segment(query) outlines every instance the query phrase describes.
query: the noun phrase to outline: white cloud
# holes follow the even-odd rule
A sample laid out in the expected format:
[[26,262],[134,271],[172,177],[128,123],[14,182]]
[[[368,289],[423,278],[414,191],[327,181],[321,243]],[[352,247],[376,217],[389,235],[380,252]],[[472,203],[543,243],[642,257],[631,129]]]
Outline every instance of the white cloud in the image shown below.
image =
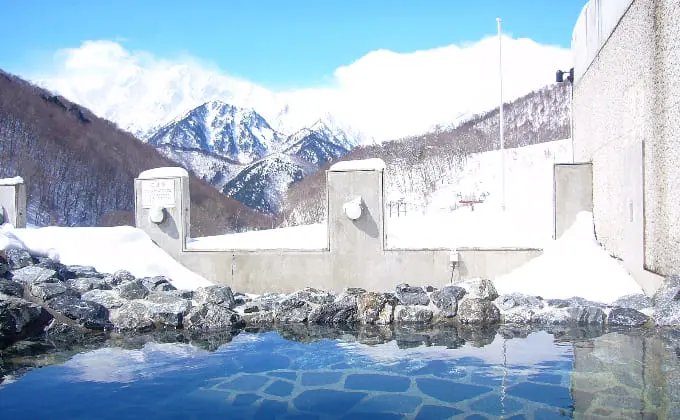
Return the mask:
[[[77,48],[66,49],[56,52],[54,69],[33,79],[129,129],[142,131],[169,120],[208,100],[219,99],[238,105],[255,108],[277,128],[288,131],[310,124],[325,113],[330,113],[340,121],[355,127],[379,141],[422,132],[436,124],[451,122],[461,115],[485,111],[496,106],[499,98],[498,57],[497,37],[489,37],[476,42],[408,53],[396,53],[385,50],[374,51],[345,66],[336,69],[331,87],[275,92],[245,80],[232,77],[222,70],[191,57],[161,58],[144,51],[129,51],[115,41],[87,41]],[[532,40],[503,37],[504,100],[513,99],[552,82],[556,68],[569,68],[572,60],[570,50],[536,43]]]

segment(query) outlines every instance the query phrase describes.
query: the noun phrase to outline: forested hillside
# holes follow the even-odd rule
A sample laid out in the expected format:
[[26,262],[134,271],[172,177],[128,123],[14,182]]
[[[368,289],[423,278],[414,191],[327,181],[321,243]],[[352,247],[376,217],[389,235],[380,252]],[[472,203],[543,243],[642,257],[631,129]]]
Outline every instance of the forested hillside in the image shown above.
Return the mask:
[[[174,162],[163,156],[152,146],[139,141],[132,135],[117,128],[115,124],[97,117],[87,109],[0,70],[0,177],[23,176],[27,186],[29,223],[40,225],[88,226],[101,225],[134,224],[133,180],[141,171],[155,167],[176,166]],[[207,183],[193,176],[190,180],[192,207],[192,234],[196,236],[215,234],[255,227],[271,226],[271,218],[247,208],[237,201],[221,194]]]

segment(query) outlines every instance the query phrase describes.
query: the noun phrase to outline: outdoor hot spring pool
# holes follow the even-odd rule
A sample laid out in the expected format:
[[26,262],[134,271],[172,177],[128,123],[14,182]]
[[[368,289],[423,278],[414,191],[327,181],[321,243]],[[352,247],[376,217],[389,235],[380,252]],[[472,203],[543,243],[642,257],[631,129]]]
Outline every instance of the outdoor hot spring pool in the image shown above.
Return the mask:
[[375,419],[406,418],[427,419],[464,418],[561,419],[567,417],[608,418],[680,418],[680,334],[643,331],[595,332],[584,330],[543,331],[434,329],[424,330],[380,328],[344,330],[298,326],[271,331],[243,332],[235,336],[184,337],[180,331],[128,338],[113,336],[75,348],[62,349],[37,355],[14,356],[3,360],[4,381],[0,387],[0,418],[100,419],[159,418],[291,419],[364,418]]

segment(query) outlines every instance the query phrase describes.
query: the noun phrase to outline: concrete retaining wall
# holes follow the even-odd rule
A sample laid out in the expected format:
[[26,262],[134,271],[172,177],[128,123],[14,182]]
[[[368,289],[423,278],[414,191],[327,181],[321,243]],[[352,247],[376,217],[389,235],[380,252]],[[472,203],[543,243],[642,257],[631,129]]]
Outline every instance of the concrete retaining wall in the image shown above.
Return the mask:
[[557,239],[575,222],[577,213],[584,211],[593,212],[592,193],[592,165],[588,163],[584,164],[554,164],[554,226],[553,238]]
[[0,180],[0,213],[0,218],[2,223],[8,223],[17,228],[24,228],[26,225],[26,190],[24,182],[21,178],[13,178]]
[[[576,161],[593,163],[593,207],[597,237],[607,250],[620,258],[647,291],[660,286],[661,278],[653,274],[668,275],[680,272],[680,184],[680,166],[676,163],[680,152],[680,61],[680,38],[677,31],[680,26],[680,3],[676,0],[634,0],[626,7],[622,7],[610,34],[604,39],[600,39],[601,46],[591,60],[576,60],[574,94],[574,140]],[[591,30],[593,22],[612,19],[606,2],[590,1],[588,16],[582,15],[574,31],[574,50],[577,55],[583,48],[580,42]]]
[[[154,173],[144,172],[135,182],[136,221],[138,227],[146,231],[155,242],[184,265],[215,283],[228,285],[237,290],[259,293],[270,291],[288,292],[310,286],[339,291],[347,287],[358,287],[378,291],[393,290],[396,284],[429,285],[437,287],[473,277],[493,278],[508,272],[540,254],[541,250],[511,249],[414,249],[385,249],[383,169],[332,169],[326,172],[327,181],[328,247],[320,250],[206,250],[186,249],[186,238],[189,232],[189,186],[187,174],[179,168],[161,168]],[[359,200],[362,214],[354,221],[345,212],[345,204]],[[157,223],[149,219],[158,208],[163,208],[163,220]]]

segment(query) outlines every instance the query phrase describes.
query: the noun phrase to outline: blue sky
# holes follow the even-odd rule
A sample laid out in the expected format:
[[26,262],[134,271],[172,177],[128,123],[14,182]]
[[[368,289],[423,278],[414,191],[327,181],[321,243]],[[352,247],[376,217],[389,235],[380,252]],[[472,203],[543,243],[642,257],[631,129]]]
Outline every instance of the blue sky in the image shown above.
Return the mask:
[[189,2],[148,0],[93,1],[89,0],[0,0],[0,68],[22,75],[47,65],[54,52],[62,48],[76,48],[85,40],[116,40],[129,50],[150,52],[159,57],[172,58],[186,54],[216,65],[228,73],[274,89],[309,87],[321,85],[330,78],[337,67],[349,64],[371,51],[385,48],[397,52],[408,52],[473,41],[496,33],[495,17],[503,17],[503,31],[514,37],[528,37],[540,43],[569,47],[573,26],[586,0],[553,1],[539,0],[392,0],[345,0],[341,1],[309,0],[197,0]]

